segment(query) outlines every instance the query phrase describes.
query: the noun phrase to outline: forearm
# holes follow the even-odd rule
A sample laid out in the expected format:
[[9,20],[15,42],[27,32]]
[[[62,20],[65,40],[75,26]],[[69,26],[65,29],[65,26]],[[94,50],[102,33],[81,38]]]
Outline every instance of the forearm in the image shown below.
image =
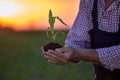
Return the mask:
[[106,68],[111,70],[116,69],[120,69],[120,45],[116,46],[115,46],[104,48],[94,49],[96,50],[92,49],[75,49],[76,52],[74,54],[74,59],[76,59],[80,61],[80,60],[85,61],[92,62],[96,64],[97,63],[99,65],[101,65]]
[[96,51],[92,49],[79,49],[70,47],[73,53],[70,59],[70,62],[76,63],[80,61],[84,61],[91,62],[96,64],[100,64],[99,57]]
[[78,49],[78,53],[77,53],[80,60],[91,62],[96,64],[100,64],[99,57],[96,51],[92,49],[84,49],[86,50],[81,50],[79,51]]

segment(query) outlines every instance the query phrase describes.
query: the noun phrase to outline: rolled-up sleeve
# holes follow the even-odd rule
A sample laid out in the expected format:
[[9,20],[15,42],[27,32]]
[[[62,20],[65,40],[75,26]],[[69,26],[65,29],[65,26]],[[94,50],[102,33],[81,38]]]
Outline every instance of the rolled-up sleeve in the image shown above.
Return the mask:
[[75,48],[85,49],[90,47],[90,39],[88,33],[88,28],[93,25],[90,24],[92,23],[91,20],[88,19],[92,19],[87,17],[90,16],[89,12],[90,11],[85,9],[89,9],[84,6],[86,6],[85,1],[86,0],[81,0],[80,2],[79,11],[72,27],[70,30],[66,39],[65,46],[71,46]]
[[97,53],[98,53],[99,59],[102,65],[106,68],[112,70],[116,69],[120,69],[120,45],[116,45],[118,46],[107,47],[109,48],[104,48],[96,49]]

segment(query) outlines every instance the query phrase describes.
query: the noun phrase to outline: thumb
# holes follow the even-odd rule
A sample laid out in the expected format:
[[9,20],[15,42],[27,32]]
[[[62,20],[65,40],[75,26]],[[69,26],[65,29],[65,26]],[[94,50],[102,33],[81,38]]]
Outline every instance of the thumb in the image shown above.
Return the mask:
[[54,50],[58,52],[61,53],[65,53],[66,50],[64,46],[63,48],[58,48]]
[[70,48],[68,47],[62,47],[64,48],[60,48],[56,49],[56,51],[62,53],[69,52]]

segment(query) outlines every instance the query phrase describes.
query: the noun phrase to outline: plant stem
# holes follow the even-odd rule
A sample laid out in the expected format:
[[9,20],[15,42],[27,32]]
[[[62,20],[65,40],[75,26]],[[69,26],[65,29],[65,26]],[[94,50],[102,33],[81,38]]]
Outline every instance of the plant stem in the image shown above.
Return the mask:
[[51,30],[52,34],[52,38],[53,42],[55,41],[54,34],[54,29],[52,28]]

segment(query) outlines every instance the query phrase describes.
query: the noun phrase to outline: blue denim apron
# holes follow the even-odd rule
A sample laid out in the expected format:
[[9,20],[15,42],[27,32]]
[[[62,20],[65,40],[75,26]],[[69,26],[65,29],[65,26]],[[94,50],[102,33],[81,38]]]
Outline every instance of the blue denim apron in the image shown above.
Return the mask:
[[[91,46],[93,49],[100,48],[108,47],[120,44],[120,21],[118,25],[119,25],[119,29],[118,32],[112,33],[104,31],[98,29],[98,14],[97,16],[98,12],[97,5],[98,0],[94,0],[93,8],[92,12],[92,16],[93,20],[92,18],[93,25],[93,29],[89,31],[89,33],[91,40]],[[116,69],[112,71],[109,70],[99,65],[95,65],[94,63],[95,76],[96,74],[95,80],[120,80],[120,69]]]

